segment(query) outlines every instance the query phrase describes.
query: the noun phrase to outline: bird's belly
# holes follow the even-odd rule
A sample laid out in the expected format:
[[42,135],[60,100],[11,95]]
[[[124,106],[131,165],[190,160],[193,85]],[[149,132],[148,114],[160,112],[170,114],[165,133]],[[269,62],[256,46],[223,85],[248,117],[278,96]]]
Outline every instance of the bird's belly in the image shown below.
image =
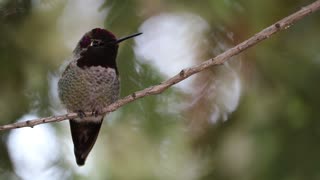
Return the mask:
[[59,82],[59,95],[62,102],[66,107],[69,112],[73,112],[82,111],[86,112],[91,111],[96,111],[100,112],[103,108],[117,100],[119,96],[119,91],[120,85],[118,77],[114,69],[110,68],[106,68],[99,66],[95,66],[84,69],[79,68],[72,70],[70,70],[63,76]]

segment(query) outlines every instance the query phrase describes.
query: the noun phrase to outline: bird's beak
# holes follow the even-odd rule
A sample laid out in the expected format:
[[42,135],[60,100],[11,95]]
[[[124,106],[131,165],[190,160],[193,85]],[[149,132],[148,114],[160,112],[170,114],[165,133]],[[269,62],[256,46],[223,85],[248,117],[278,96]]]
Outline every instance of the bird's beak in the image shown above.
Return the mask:
[[138,36],[142,34],[143,33],[136,33],[131,35],[118,39],[116,42],[117,44],[125,40]]

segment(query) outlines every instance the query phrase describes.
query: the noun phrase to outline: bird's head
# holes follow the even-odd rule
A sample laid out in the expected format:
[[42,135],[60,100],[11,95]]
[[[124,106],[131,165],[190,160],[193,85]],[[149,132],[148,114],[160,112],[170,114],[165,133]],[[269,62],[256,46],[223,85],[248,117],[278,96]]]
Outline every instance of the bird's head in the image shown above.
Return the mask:
[[113,33],[107,30],[100,28],[94,28],[83,36],[78,43],[76,48],[74,51],[75,55],[79,58],[77,61],[77,65],[82,68],[86,67],[95,66],[111,67],[115,68],[116,64],[116,59],[118,47],[118,44],[123,41],[134,37],[142,34],[143,33],[138,33],[118,39],[116,37]]

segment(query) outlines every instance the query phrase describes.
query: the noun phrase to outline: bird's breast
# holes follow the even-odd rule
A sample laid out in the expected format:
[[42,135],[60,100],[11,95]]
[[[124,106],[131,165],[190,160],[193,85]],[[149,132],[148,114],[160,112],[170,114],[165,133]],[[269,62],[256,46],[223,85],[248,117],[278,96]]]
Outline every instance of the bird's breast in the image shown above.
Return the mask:
[[75,65],[69,67],[63,75],[58,84],[59,91],[59,95],[62,102],[68,110],[72,112],[80,110],[85,111],[101,111],[105,107],[118,99],[120,86],[119,78],[115,70],[116,69],[98,66],[94,66],[82,68],[80,68]]

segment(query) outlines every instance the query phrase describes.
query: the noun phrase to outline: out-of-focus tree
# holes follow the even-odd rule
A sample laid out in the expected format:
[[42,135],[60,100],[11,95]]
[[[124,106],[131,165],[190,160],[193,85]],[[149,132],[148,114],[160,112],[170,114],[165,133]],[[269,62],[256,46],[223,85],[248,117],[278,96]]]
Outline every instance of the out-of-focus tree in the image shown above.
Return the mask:
[[[70,136],[67,123],[50,124],[52,138],[44,140],[53,145],[53,139],[58,139],[58,147],[50,149],[52,155],[36,174],[38,178],[81,179],[89,177],[96,179],[275,179],[320,179],[318,154],[320,147],[318,141],[320,134],[318,122],[320,98],[320,86],[317,82],[320,70],[319,59],[320,28],[319,13],[315,13],[287,30],[234,58],[224,65],[207,70],[157,96],[147,97],[127,105],[109,115],[106,119],[97,142],[84,168],[77,167],[74,162]],[[119,37],[143,30],[143,35],[134,41],[123,43],[119,50],[118,63],[121,78],[121,96],[127,95],[135,91],[158,83],[187,66],[198,63],[216,55],[247,38],[256,32],[312,1],[293,0],[289,1],[265,0],[228,1],[216,0],[195,1],[187,0],[166,1],[162,0],[149,1],[143,0],[71,1],[49,0],[2,0],[0,4],[0,124],[12,123],[28,114],[32,114],[41,117],[64,112],[58,104],[55,86],[61,64],[70,57],[73,48],[82,34],[96,26],[104,27],[114,32]],[[29,147],[18,147],[18,143],[13,140],[16,132],[21,132],[22,136],[28,137],[28,132],[21,129],[1,132],[0,153],[0,178],[27,178],[17,164],[24,169],[32,168],[28,160],[18,161],[15,153],[22,152],[24,158],[31,155],[26,152]],[[33,139],[22,139],[22,141],[40,142],[41,137]],[[48,147],[40,146],[43,150]]]

